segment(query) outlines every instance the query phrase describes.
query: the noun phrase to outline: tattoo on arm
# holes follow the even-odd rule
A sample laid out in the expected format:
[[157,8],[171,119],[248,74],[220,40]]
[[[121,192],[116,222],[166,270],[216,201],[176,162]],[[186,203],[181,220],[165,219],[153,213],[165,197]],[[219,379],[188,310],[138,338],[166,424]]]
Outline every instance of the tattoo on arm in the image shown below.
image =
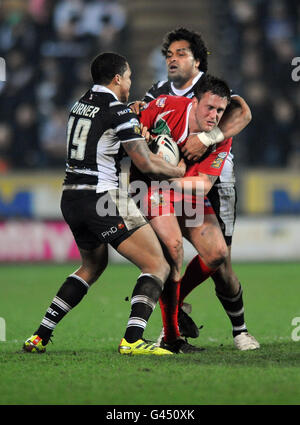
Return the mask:
[[127,154],[131,157],[137,158],[144,159],[148,160],[149,158],[150,151],[148,146],[145,140],[144,140],[139,139],[124,143],[123,146]]
[[124,143],[123,145],[125,150],[137,168],[143,173],[147,173],[150,178],[154,177],[160,180],[164,179],[184,177],[183,176],[185,172],[185,167],[181,166],[179,167],[175,167],[171,164],[165,161],[159,156],[151,152],[145,140],[138,140]]
[[219,176],[211,175],[207,175],[208,178],[212,185],[215,183],[218,177]]
[[208,180],[211,184],[212,187],[213,185],[216,181],[218,177],[218,176],[208,174],[200,173],[199,171],[198,175],[202,177],[203,179],[207,181]]

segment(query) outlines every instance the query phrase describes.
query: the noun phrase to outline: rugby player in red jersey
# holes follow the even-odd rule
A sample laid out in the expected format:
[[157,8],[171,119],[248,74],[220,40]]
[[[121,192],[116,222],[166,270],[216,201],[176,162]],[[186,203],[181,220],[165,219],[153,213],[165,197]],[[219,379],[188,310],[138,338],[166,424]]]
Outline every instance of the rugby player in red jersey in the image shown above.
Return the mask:
[[[231,247],[236,215],[236,194],[233,155],[231,150],[225,160],[219,159],[224,165],[221,172],[208,194],[208,198],[214,209],[228,249],[228,254],[224,261],[217,270],[205,263],[200,255],[194,257],[187,267],[184,275],[181,280],[180,291],[180,300],[179,319],[182,334],[189,337],[195,337],[199,336],[199,330],[188,315],[182,309],[191,306],[182,302],[186,296],[196,287],[211,276],[215,284],[216,294],[231,322],[235,347],[241,350],[249,350],[259,348],[259,342],[248,332],[244,317],[244,307],[242,287],[238,277],[233,269],[231,261]],[[183,28],[178,28],[166,34],[162,47],[162,53],[165,58],[168,75],[168,80],[156,82],[147,92],[142,103],[149,102],[163,94],[175,96],[184,96],[191,99],[194,95],[194,88],[207,72],[208,64],[207,58],[208,52],[200,34],[194,31]],[[226,124],[227,130],[231,128],[232,134],[237,134],[244,129],[251,119],[251,111],[243,98],[231,92],[231,103],[225,112],[221,120],[221,127]],[[188,139],[182,150],[187,160],[199,160],[208,148],[209,141],[195,136]],[[204,224],[203,231],[206,235],[205,244],[209,243],[210,234],[209,223]]]
[[[208,151],[202,160],[187,167],[185,177],[176,182],[181,189],[189,181],[193,193],[187,194],[181,190],[168,191],[152,184],[148,178],[149,190],[145,199],[144,210],[146,205],[146,214],[160,241],[171,266],[171,273],[160,298],[160,302],[164,327],[164,337],[160,343],[162,347],[167,347],[172,352],[192,352],[200,349],[193,347],[180,337],[177,321],[180,284],[180,275],[183,257],[182,234],[191,242],[205,262],[211,269],[216,270],[227,256],[227,247],[217,220],[208,200],[204,204],[204,220],[197,221],[192,225],[187,225],[186,204],[190,203],[188,211],[195,210],[194,206],[198,203],[203,204],[203,195],[207,194],[222,170],[226,158],[230,150],[233,134],[217,127],[230,100],[230,90],[225,82],[213,76],[205,75],[195,90],[195,95],[192,100],[184,97],[162,96],[150,103],[141,113],[140,120],[144,127],[148,129],[153,136],[158,133],[170,135],[182,150],[190,134],[204,132],[207,136],[213,131],[219,139],[216,149]],[[131,182],[146,179],[132,166]],[[211,234],[208,243],[203,234],[203,226],[208,223]],[[194,194],[198,183],[202,183],[203,192],[198,200]],[[174,214],[179,203],[183,204],[180,216]]]

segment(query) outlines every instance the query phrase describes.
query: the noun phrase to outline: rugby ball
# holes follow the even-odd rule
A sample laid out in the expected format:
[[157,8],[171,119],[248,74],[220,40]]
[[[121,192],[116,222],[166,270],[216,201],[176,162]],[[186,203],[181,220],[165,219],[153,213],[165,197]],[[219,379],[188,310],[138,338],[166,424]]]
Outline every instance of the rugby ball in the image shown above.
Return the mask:
[[171,164],[176,166],[179,163],[180,159],[180,152],[177,144],[170,136],[166,135],[159,135],[152,141],[151,148],[152,152],[156,154],[161,154],[162,158],[167,162],[171,163]]

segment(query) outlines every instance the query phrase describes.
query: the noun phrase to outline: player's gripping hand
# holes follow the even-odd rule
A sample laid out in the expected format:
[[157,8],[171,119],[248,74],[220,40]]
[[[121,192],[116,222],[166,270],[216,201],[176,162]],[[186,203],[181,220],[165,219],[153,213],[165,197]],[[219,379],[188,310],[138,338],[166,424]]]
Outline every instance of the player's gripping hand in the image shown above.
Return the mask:
[[144,137],[148,145],[151,140],[151,136],[149,130],[148,132],[148,128],[141,123],[140,124],[140,125],[142,133],[142,137]]
[[177,166],[178,167],[182,169],[183,175],[185,174],[186,170],[186,164],[184,160],[184,158],[182,158],[179,162]]
[[181,149],[181,151],[186,159],[190,161],[198,161],[206,152],[208,148],[205,144],[200,141],[198,136],[199,135],[195,134],[189,136],[185,144]]
[[[177,165],[177,167],[181,169],[182,173],[182,178],[185,174],[186,170],[186,164],[184,160],[184,158],[182,158]],[[163,154],[164,153],[161,152],[157,153],[158,156],[163,159]]]
[[129,106],[134,113],[138,115],[139,115],[141,111],[146,104],[146,102],[142,101],[136,101],[132,103]]

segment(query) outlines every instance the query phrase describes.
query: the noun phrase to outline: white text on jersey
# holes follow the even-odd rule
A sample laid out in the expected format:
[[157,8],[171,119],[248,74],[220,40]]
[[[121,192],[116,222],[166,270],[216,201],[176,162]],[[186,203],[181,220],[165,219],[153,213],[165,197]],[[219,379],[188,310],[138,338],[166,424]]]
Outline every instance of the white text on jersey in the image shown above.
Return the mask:
[[76,102],[72,109],[71,110],[72,113],[85,116],[88,117],[94,118],[97,113],[99,112],[100,108],[95,106],[84,104],[80,102]]

